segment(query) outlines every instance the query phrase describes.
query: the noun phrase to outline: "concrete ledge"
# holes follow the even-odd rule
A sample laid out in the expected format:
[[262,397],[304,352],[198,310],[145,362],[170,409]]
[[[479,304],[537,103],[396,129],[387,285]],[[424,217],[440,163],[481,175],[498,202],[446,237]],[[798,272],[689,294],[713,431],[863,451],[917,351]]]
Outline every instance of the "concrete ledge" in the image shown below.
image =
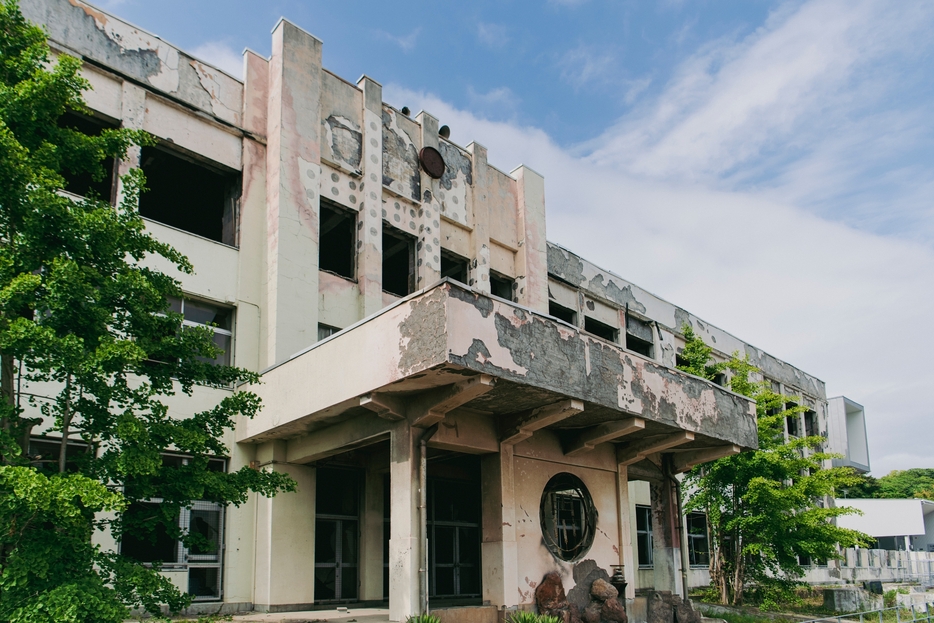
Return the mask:
[[466,606],[464,607],[457,607],[430,609],[430,614],[437,616],[444,623],[498,623],[499,610],[494,606]]

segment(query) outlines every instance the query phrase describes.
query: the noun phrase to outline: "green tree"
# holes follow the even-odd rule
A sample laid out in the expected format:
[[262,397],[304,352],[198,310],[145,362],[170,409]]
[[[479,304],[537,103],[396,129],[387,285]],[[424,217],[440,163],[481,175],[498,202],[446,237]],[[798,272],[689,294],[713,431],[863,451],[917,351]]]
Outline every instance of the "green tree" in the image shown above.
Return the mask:
[[[766,606],[774,605],[776,598],[793,587],[803,574],[800,557],[822,560],[836,557],[837,548],[869,543],[866,535],[836,526],[832,520],[838,516],[856,511],[850,508],[829,506],[828,501],[837,489],[854,483],[858,480],[850,468],[822,468],[823,461],[834,456],[820,451],[824,438],[816,436],[785,440],[784,419],[802,412],[804,407],[790,405],[801,400],[774,393],[767,382],[754,380],[758,371],[747,359],[734,354],[724,367],[732,374],[728,385],[735,392],[751,398],[756,402],[759,449],[720,459],[696,468],[688,476],[687,510],[702,510],[707,514],[711,545],[711,580],[721,603],[739,605],[749,593]],[[709,367],[700,358],[706,347],[696,335],[685,330],[690,350],[696,357],[689,372]],[[704,376],[711,380],[719,370],[709,370]]]
[[906,470],[895,470],[877,480],[879,490],[875,497],[886,498],[917,498],[934,499],[934,469],[926,468],[914,468]]
[[[87,175],[100,181],[105,175],[103,163],[151,140],[145,133],[121,129],[88,136],[62,122],[65,111],[87,112],[81,93],[90,86],[79,74],[80,61],[64,54],[51,64],[45,32],[24,20],[14,0],[0,4],[0,522],[0,622],[124,621],[131,606],[156,611],[160,602],[176,610],[189,602],[153,569],[91,545],[90,535],[98,528],[152,540],[160,530],[191,545],[199,539],[181,531],[174,518],[195,500],[241,504],[251,491],[269,495],[295,487],[287,476],[244,468],[230,474],[208,470],[208,458],[229,453],[221,438],[239,415],[252,417],[261,407],[257,395],[234,390],[212,409],[182,420],[170,411],[165,399],[177,393],[190,394],[200,386],[231,387],[258,380],[254,372],[210,363],[218,354],[210,328],[183,329],[181,315],[170,310],[166,297],[181,295],[178,281],[147,266],[147,258],[162,257],[184,273],[193,271],[186,257],[148,235],[136,207],[145,182],[138,169],[121,178],[121,201],[115,206],[92,193],[80,201],[61,192],[69,176]],[[38,467],[28,453],[30,432],[60,432],[62,441],[55,464]],[[65,438],[80,439],[87,450],[76,457],[67,455]],[[192,457],[185,465],[162,461],[167,449]],[[157,496],[165,499],[161,505],[132,504]]]

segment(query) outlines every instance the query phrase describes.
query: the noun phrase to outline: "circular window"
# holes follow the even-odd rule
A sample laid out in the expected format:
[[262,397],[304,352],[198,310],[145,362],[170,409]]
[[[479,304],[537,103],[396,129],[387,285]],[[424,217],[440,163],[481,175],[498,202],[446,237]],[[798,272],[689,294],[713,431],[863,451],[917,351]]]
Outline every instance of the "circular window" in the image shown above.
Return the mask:
[[559,559],[570,562],[576,561],[590,549],[594,538],[597,515],[592,498],[583,482],[577,476],[567,473],[559,473],[550,479],[546,485],[542,495],[540,513],[543,541],[551,553]]

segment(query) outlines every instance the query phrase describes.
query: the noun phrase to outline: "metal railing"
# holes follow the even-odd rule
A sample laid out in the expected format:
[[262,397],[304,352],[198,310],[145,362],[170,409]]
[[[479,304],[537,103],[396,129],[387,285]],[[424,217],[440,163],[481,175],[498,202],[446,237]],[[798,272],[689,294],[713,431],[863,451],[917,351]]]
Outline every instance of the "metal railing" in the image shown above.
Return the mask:
[[926,603],[922,611],[913,604],[909,607],[893,607],[848,614],[844,614],[807,620],[802,623],[857,623],[904,623],[921,622],[930,623],[934,617],[930,604]]

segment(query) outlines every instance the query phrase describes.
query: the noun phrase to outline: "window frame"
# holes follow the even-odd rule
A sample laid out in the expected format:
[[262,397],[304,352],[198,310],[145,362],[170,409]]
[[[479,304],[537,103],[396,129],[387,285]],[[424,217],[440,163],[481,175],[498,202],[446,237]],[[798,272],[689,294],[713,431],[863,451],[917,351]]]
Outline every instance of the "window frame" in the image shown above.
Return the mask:
[[[653,531],[651,506],[639,505],[635,505],[636,519],[635,523],[637,540],[636,551],[636,562],[639,569],[654,569],[654,535]],[[646,554],[647,562],[643,562],[643,558],[641,554],[641,537],[645,537],[646,543]],[[646,529],[640,529],[639,526],[640,513],[644,514]]]
[[[178,297],[166,297],[171,309],[177,313],[183,314],[182,327],[206,327],[212,330],[216,334],[224,335],[229,338],[229,347],[223,355],[228,361],[221,363],[215,361],[215,365],[235,366],[234,351],[234,329],[236,325],[236,318],[235,316],[236,308],[219,305],[214,302],[196,298],[184,296]],[[207,306],[213,307],[219,310],[225,310],[229,313],[230,321],[230,329],[225,329],[208,324],[195,322],[184,317],[186,301]],[[179,301],[178,311],[176,311],[173,306],[173,301]]]
[[[688,513],[685,517],[685,530],[687,534],[687,538],[689,551],[689,566],[692,568],[705,568],[709,567],[709,540],[708,533],[707,518],[705,513],[695,511]],[[691,533],[691,523],[692,519],[700,518],[703,522],[703,533]],[[698,553],[697,543],[702,541],[704,545],[703,557],[707,560],[703,562],[698,562],[699,552]]]

